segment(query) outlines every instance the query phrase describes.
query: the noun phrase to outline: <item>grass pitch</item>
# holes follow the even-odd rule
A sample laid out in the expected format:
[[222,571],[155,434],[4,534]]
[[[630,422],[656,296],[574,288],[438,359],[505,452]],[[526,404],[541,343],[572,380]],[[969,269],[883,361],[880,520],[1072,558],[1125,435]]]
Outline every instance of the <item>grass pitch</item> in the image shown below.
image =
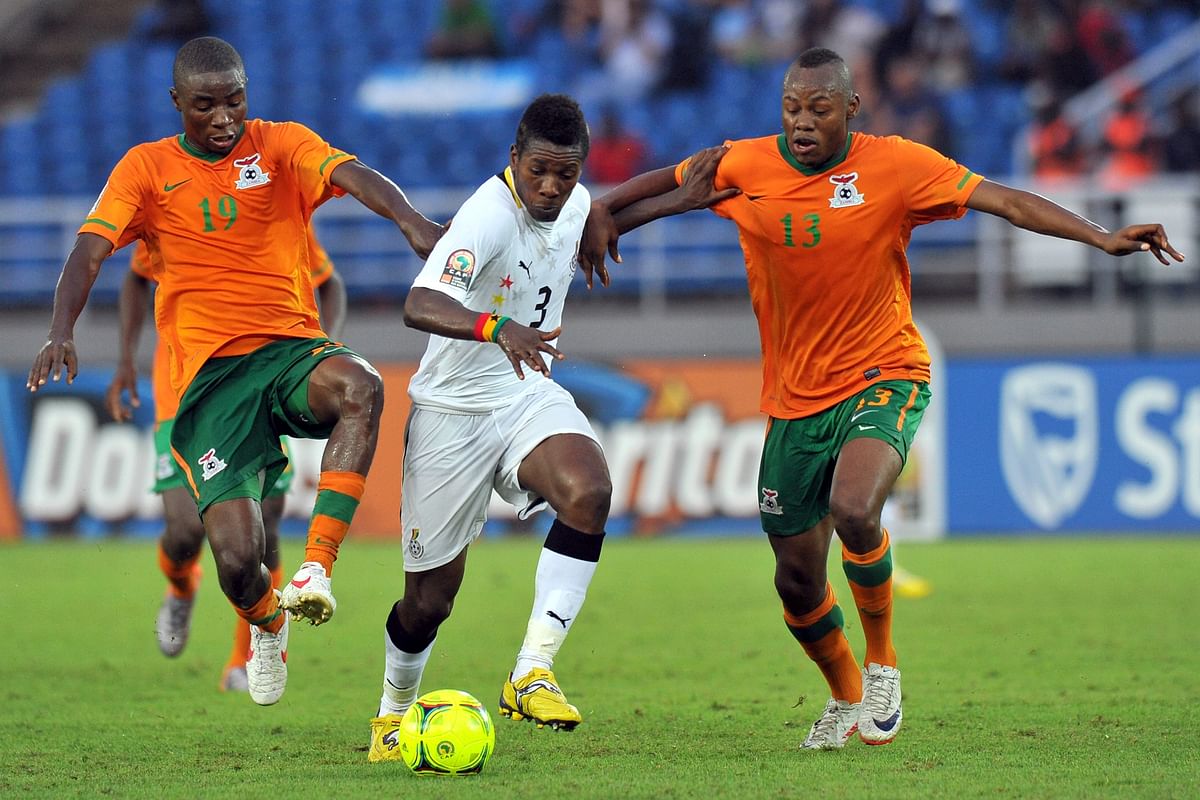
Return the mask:
[[[176,661],[159,655],[152,626],[163,587],[151,543],[102,540],[0,546],[0,797],[365,797],[719,798],[1200,797],[1196,712],[1200,705],[1200,643],[1191,588],[1200,563],[1200,539],[973,540],[898,547],[899,562],[934,581],[935,594],[922,600],[897,600],[896,639],[904,674],[905,728],[894,745],[871,748],[855,740],[840,753],[803,753],[798,746],[827,697],[823,681],[785,630],[772,586],[770,548],[754,537],[743,539],[609,541],[587,603],[555,670],[586,722],[569,734],[500,719],[494,701],[519,644],[530,605],[538,542],[526,539],[483,541],[474,548],[454,617],[443,627],[422,688],[466,689],[490,705],[497,728],[497,751],[482,776],[454,779],[413,777],[401,764],[367,764],[365,748],[381,680],[383,619],[403,583],[400,547],[350,540],[336,569],[337,617],[323,628],[292,627],[287,694],[269,709],[215,690],[233,622],[209,559],[188,647]],[[846,609],[851,642],[861,655],[861,634],[839,569],[833,582]],[[285,543],[289,574],[302,545]]]

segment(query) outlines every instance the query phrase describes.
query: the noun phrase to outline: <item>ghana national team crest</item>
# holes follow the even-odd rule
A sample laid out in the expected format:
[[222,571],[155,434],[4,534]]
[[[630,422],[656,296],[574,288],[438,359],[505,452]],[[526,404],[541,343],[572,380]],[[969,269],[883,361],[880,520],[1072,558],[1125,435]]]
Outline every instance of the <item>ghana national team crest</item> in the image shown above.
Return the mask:
[[238,178],[235,185],[239,190],[252,188],[270,183],[270,175],[259,166],[260,154],[256,153],[244,158],[234,160],[233,164],[238,170]]
[[835,185],[834,192],[830,202],[831,208],[838,208],[861,205],[865,202],[865,197],[854,184],[860,175],[856,172],[846,174],[830,176],[828,180]]
[[410,556],[414,559],[420,559],[424,554],[424,545],[419,541],[420,529],[415,527],[411,529],[411,533],[407,548]]

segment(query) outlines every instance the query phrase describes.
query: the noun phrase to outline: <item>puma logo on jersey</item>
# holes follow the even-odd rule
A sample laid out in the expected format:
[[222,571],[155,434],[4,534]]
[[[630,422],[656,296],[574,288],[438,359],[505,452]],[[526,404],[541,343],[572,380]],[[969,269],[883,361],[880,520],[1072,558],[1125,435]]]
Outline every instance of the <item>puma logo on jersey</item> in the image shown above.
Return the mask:
[[527,273],[527,277],[531,277],[530,267],[522,260],[519,260],[518,263],[519,267],[523,269]]

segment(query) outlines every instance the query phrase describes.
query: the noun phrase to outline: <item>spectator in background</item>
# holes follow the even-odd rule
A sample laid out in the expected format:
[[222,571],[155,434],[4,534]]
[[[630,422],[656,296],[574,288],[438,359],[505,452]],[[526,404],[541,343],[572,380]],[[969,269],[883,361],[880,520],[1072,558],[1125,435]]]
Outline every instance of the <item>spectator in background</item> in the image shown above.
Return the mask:
[[1101,153],[1104,159],[1098,172],[1104,184],[1112,188],[1122,188],[1152,175],[1159,170],[1158,146],[1153,133],[1149,114],[1144,105],[1143,96],[1139,90],[1133,89],[1124,92],[1116,109],[1104,126],[1101,144]]
[[924,144],[941,152],[950,151],[947,125],[936,95],[923,80],[923,64],[916,55],[905,55],[893,59],[887,68],[886,81],[883,87],[880,107],[872,124],[874,129],[885,135],[894,134]]
[[1043,180],[1056,180],[1076,178],[1085,172],[1084,154],[1077,131],[1062,115],[1061,102],[1047,91],[1035,104],[1035,119],[1030,132],[1030,156],[1034,175]]
[[1106,76],[1133,60],[1135,54],[1131,41],[1124,31],[1121,21],[1110,0],[1071,0],[1070,5],[1079,5],[1075,24],[1075,34],[1097,78]]
[[850,5],[842,0],[808,0],[799,24],[799,36],[791,52],[782,55],[791,59],[796,53],[815,47],[824,47],[840,53],[848,62],[853,63],[870,54],[888,29],[885,21],[874,11],[859,5]]
[[592,138],[586,166],[589,183],[616,185],[642,172],[645,168],[647,145],[635,134],[625,130],[615,109],[609,108],[602,113],[598,134]]
[[711,28],[712,44],[718,56],[727,63],[742,65],[751,65],[760,63],[767,58],[764,34],[752,0],[718,0],[716,9],[713,13]]
[[1200,90],[1193,88],[1174,99],[1171,105],[1171,115],[1163,141],[1163,166],[1166,171],[1174,173],[1200,173]]
[[448,59],[497,58],[502,54],[494,22],[485,3],[480,0],[444,0],[438,29],[432,36],[426,46],[427,57],[434,59]]
[[999,68],[1000,75],[1007,80],[1022,82],[1040,78],[1057,90],[1069,94],[1081,91],[1093,82],[1094,75],[1086,56],[1075,40],[1070,22],[1059,9],[1040,0],[1015,0],[1006,24],[1004,56]]
[[152,38],[168,42],[181,43],[210,32],[211,24],[203,3],[199,0],[159,0],[155,5],[153,21],[147,34]]
[[650,0],[601,0],[601,49],[605,84],[609,98],[639,99],[649,94],[659,83],[666,73],[667,57],[673,42],[673,33],[670,18]]
[[915,49],[918,55],[926,64],[925,71],[929,85],[940,92],[947,92],[963,88],[971,82],[974,70],[974,62],[971,39],[961,19],[961,0],[927,0],[925,5],[928,15],[922,17],[915,30]]

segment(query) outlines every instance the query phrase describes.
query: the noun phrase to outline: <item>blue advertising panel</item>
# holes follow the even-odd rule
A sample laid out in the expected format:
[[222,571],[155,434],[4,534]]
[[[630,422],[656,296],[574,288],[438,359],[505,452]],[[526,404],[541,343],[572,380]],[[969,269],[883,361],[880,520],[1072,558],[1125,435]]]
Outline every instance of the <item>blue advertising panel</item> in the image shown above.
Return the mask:
[[946,384],[948,521],[951,533],[1002,531],[1161,531],[1200,532],[1200,359],[1193,357],[1060,359],[1039,361],[1024,359],[950,360]]

